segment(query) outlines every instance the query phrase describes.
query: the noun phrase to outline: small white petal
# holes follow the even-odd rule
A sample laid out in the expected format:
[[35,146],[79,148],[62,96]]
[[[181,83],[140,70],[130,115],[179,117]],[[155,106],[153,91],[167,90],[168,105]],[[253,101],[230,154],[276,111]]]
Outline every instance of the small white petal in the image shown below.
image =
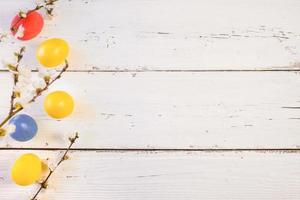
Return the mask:
[[16,97],[15,102],[19,104],[24,108],[25,106],[29,104],[30,99],[29,99],[26,97],[27,98],[21,97],[18,98],[17,99]]
[[21,25],[20,25],[17,30],[16,35],[15,33],[15,38],[22,38],[24,35],[24,30],[25,30],[23,26]]
[[37,81],[33,83],[33,87],[37,89],[38,88],[42,88],[46,87],[46,84],[44,80],[41,80]]
[[43,78],[46,76],[51,76],[55,74],[56,72],[56,70],[52,69],[53,70],[49,69],[45,69],[44,67],[40,67],[38,68],[39,74],[39,75],[42,79]]
[[18,69],[20,77],[21,76],[22,76],[30,78],[32,74],[31,71],[31,69],[27,67],[20,66]]
[[17,92],[25,91],[23,90],[27,87],[27,83],[24,82],[19,80],[15,86],[14,87],[14,91],[19,91]]

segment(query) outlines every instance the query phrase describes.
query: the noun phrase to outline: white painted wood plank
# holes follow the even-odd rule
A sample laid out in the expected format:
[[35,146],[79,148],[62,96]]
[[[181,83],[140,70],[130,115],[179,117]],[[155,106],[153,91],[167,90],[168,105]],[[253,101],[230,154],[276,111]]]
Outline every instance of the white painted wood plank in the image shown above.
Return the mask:
[[[68,40],[72,48],[72,53],[70,60],[74,69],[88,70],[92,69],[107,70],[199,70],[242,69],[299,69],[300,53],[300,29],[299,25],[300,11],[300,1],[294,0],[184,0],[89,0],[82,1],[78,0],[66,1],[62,0],[58,4],[56,10],[57,15],[54,20],[47,23],[40,37],[29,43],[24,43],[31,49],[25,63],[36,66],[37,62],[34,58],[34,50],[39,42],[48,37],[62,37]],[[11,17],[21,8],[32,8],[33,1],[10,0],[0,2],[1,10],[0,14],[1,24],[0,29],[8,30]],[[0,53],[1,58],[8,56],[14,48],[11,42],[17,42],[13,40],[7,45],[1,44]]]
[[[300,109],[288,108],[289,107],[300,107],[300,79],[299,74],[291,72],[211,72],[190,73],[165,72],[129,73],[91,73],[69,72],[56,84],[51,90],[62,89],[68,91],[74,98],[76,102],[76,108],[73,116],[61,121],[56,121],[47,117],[43,110],[42,99],[25,110],[37,120],[39,125],[39,134],[35,139],[26,143],[16,143],[8,137],[1,140],[1,146],[26,147],[65,147],[68,143],[66,135],[79,131],[81,138],[76,147],[83,148],[299,148],[300,142]],[[9,73],[0,73],[0,108],[1,118],[7,112],[9,95]]]
[[[70,159],[61,165],[50,180],[48,190],[42,193],[39,199],[70,199],[75,200],[79,199],[92,200],[100,199],[107,200],[138,200],[142,199],[149,200],[194,200],[202,199],[219,200],[223,199],[240,200],[249,200],[253,199],[270,200],[278,199],[295,200],[300,199],[300,174],[299,170],[300,160],[299,153],[279,153],[231,152],[208,153],[204,152],[171,152],[167,153],[159,152],[129,152],[125,153],[119,152],[75,152],[70,155]],[[22,199],[29,199],[36,186],[20,187],[13,184],[9,176],[11,166],[15,158],[28,151],[2,151],[0,153],[0,196],[1,200]],[[44,158],[50,157],[50,163],[53,162],[53,158],[58,157],[57,152],[45,151],[34,152]]]

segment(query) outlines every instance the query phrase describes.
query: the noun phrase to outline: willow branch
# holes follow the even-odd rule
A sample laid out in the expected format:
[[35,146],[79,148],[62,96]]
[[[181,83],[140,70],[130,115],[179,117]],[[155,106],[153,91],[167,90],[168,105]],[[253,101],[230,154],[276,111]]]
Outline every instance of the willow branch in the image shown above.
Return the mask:
[[20,17],[11,27],[11,31],[15,33],[16,31],[17,33],[17,28],[15,27],[22,19],[26,18],[26,16],[32,12],[39,10],[43,8],[45,9],[47,14],[51,16],[52,16],[53,8],[47,8],[50,6],[55,5],[53,4],[59,0],[44,0],[44,3],[40,5],[38,5],[33,9],[29,10],[26,12],[20,11],[19,13],[19,17]]
[[48,82],[47,80],[46,82],[46,86],[43,88],[37,89],[36,94],[28,103],[32,103],[45,91],[56,81],[61,78],[62,74],[66,71],[69,66],[68,62],[69,61],[65,60],[65,64],[61,71],[60,72],[55,78]]
[[35,194],[31,199],[32,200],[37,200],[37,197],[42,190],[47,188],[48,180],[49,180],[51,176],[63,161],[67,160],[68,158],[67,154],[71,149],[71,148],[75,142],[79,137],[78,133],[76,132],[74,137],[73,138],[69,138],[70,143],[69,145],[65,151],[63,155],[60,159],[55,168],[51,170],[50,168],[50,171],[44,180],[40,183],[40,187],[39,188]]
[[[1,129],[1,127],[2,127],[15,115],[22,110],[23,110],[23,107],[20,107],[18,108],[14,111],[8,115],[7,116],[0,124],[0,128]],[[1,136],[5,136],[1,134],[2,133],[1,131],[0,129],[0,137]]]
[[14,71],[13,76],[13,78],[14,82],[13,80],[14,85],[11,95],[10,102],[10,106],[9,115],[12,114],[12,113],[14,109],[14,102],[15,98],[19,95],[14,91],[14,88],[16,85],[17,84],[19,75],[18,74],[18,69],[21,61],[23,57],[25,51],[25,47],[23,45],[23,48],[22,46],[18,52],[15,52],[15,56],[17,57],[17,64],[14,66],[7,66],[10,68],[14,68],[10,70]]
[[[66,71],[69,66],[68,62],[69,61],[65,60],[65,64],[64,66],[57,76],[50,81],[46,80],[45,79],[46,85],[46,86],[42,88],[40,88],[36,90],[36,94],[32,97],[32,99],[28,101],[29,104],[32,103],[40,96],[56,81],[61,78],[62,74]],[[0,136],[4,136],[5,135],[5,131],[2,127],[14,116],[22,110],[23,110],[23,106],[21,105],[15,106],[17,105],[13,105],[13,109],[12,110],[7,116],[0,124]]]

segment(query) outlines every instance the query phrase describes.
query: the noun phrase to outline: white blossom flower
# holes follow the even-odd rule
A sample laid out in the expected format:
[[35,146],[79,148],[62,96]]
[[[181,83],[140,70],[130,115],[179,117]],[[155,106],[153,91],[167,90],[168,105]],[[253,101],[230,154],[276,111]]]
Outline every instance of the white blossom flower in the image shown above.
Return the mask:
[[34,98],[35,92],[34,94],[32,90],[25,93],[23,90],[20,97],[15,98],[15,102],[18,104],[19,104],[23,107],[27,106],[28,103],[29,105],[29,101],[32,100],[33,96]]
[[15,92],[19,92],[20,93],[26,89],[27,85],[26,83],[22,82],[18,81],[20,82],[16,82],[18,83],[14,86],[13,91]]
[[31,69],[26,67],[21,67],[21,65],[18,69],[18,81],[15,88],[17,90],[20,92],[29,92],[24,90],[31,90],[33,89],[32,84],[31,76],[32,77]]
[[22,107],[26,106],[36,93],[36,89],[33,84],[34,84],[32,77],[31,69],[27,67],[21,67],[21,65],[18,69],[18,80],[16,84],[13,89],[13,90],[19,94],[17,98],[15,100],[16,103],[21,105]]
[[19,77],[18,81],[14,87],[13,90],[15,92],[17,92],[21,94],[31,92],[29,91],[33,90],[33,88],[31,84],[31,80],[30,79],[22,78],[24,77]]
[[20,73],[18,73],[20,77],[27,78],[25,79],[30,79],[32,74],[31,71],[31,69],[27,67],[20,66],[18,69],[18,72]]
[[24,30],[25,30],[23,26],[21,24],[17,29],[17,30],[14,36],[16,37],[14,38],[22,38],[24,35]]
[[43,78],[47,76],[52,77],[56,74],[56,70],[54,69],[47,69],[43,67],[39,67],[38,69],[38,73],[41,78]]
[[43,80],[38,80],[32,83],[32,84],[35,89],[43,88],[46,87],[46,82]]

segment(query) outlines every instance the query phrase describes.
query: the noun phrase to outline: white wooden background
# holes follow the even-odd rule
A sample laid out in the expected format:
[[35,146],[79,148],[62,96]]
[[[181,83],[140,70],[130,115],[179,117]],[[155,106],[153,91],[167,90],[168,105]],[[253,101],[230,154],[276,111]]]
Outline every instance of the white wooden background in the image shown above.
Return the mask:
[[[8,58],[21,45],[26,45],[28,50],[23,65],[38,66],[34,56],[36,45],[49,36],[65,38],[71,46],[70,69],[50,90],[63,89],[71,93],[76,101],[76,109],[72,117],[61,121],[56,121],[47,117],[42,108],[43,97],[24,111],[38,120],[39,134],[34,140],[24,143],[16,143],[8,137],[0,140],[0,200],[30,199],[37,186],[21,187],[14,185],[9,177],[11,164],[21,153],[34,152],[51,163],[55,163],[68,143],[67,137],[77,130],[81,135],[70,155],[71,159],[62,164],[51,179],[48,189],[38,199],[59,199],[148,200],[245,199],[300,199],[300,73],[300,11],[300,0],[294,0],[68,0],[60,0],[55,9],[57,15],[52,21],[47,21],[44,29],[38,38],[24,43],[12,40],[0,44],[0,59]],[[9,0],[0,2],[0,31],[8,30],[11,19],[19,9],[31,9],[34,1]],[[8,72],[0,65],[0,116],[4,117],[8,108],[12,80]]]

